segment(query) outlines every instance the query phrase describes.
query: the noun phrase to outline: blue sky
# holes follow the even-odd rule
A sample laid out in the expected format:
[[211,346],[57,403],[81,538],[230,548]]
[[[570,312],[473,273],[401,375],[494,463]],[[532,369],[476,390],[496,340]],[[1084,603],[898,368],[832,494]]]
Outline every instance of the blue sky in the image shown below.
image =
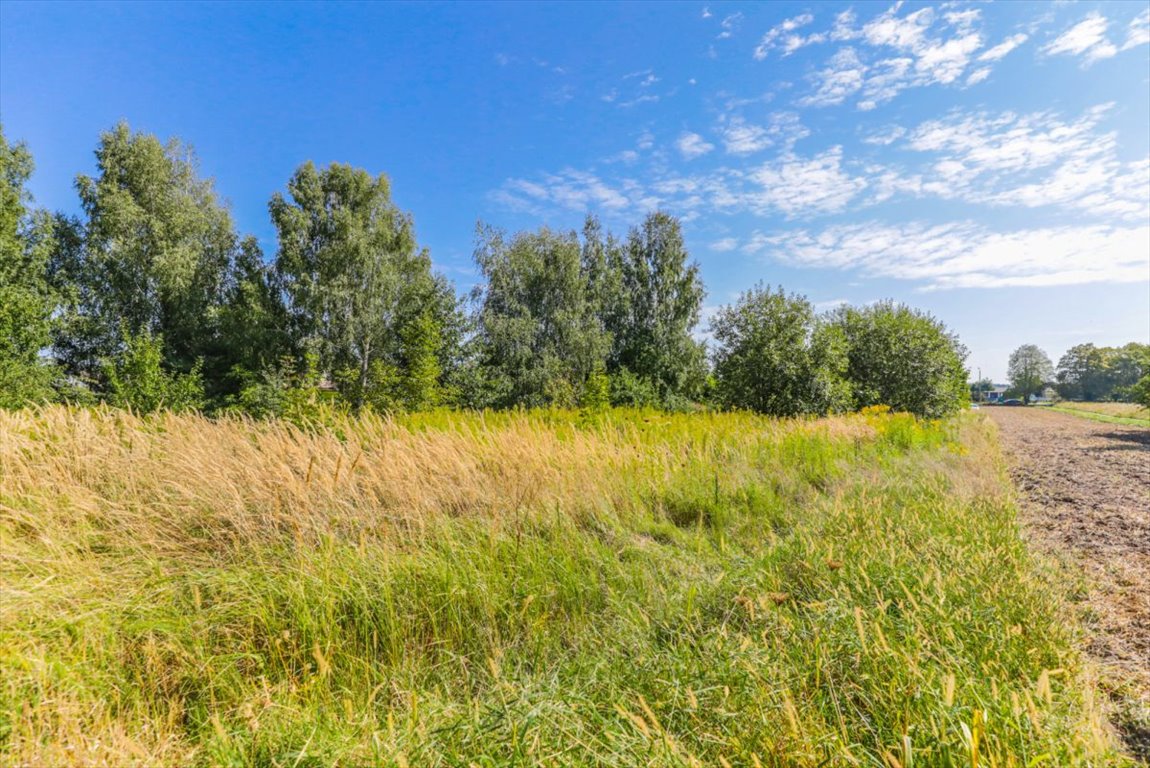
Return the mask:
[[126,118],[134,128],[189,141],[241,228],[275,250],[266,202],[302,160],[347,162],[390,176],[396,201],[414,215],[420,240],[461,291],[474,282],[470,251],[478,219],[508,228],[577,227],[588,210],[620,232],[656,207],[678,215],[708,287],[707,312],[760,279],[805,294],[821,307],[891,297],[930,310],[957,331],[971,350],[970,368],[1002,380],[1009,352],[1020,343],[1039,343],[1055,360],[1070,345],[1150,340],[1150,3],[734,4],[326,4],[26,3],[0,2],[0,117],[9,138],[26,140],[38,163],[31,187],[40,206],[75,211],[74,175],[92,172],[97,134]]

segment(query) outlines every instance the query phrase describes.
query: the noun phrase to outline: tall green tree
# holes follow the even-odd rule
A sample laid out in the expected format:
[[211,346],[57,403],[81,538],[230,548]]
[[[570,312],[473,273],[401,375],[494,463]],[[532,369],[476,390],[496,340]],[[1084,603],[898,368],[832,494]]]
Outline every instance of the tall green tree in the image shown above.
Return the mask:
[[832,315],[833,322],[844,332],[848,351],[848,378],[851,382],[855,409],[879,404],[923,417],[936,418],[953,412],[968,403],[967,372],[964,366],[967,350],[942,322],[928,314],[898,303],[886,301],[862,307],[842,307]]
[[0,126],[0,407],[17,407],[26,403],[46,400],[51,397],[52,367],[41,357],[41,352],[50,344],[54,301],[48,278],[48,264],[53,242],[51,220],[45,213],[30,211],[31,197],[25,186],[34,168],[32,157],[23,143],[9,144]]
[[1145,374],[1150,373],[1150,345],[1132,342],[1120,347],[1106,348],[1106,361],[1109,389],[1105,395],[1107,399],[1128,400],[1131,396],[1131,390]]
[[624,251],[622,245],[613,234],[605,231],[596,216],[588,215],[585,220],[582,236],[582,247],[581,256],[583,279],[586,284],[587,299],[602,331],[611,337],[612,345],[608,357],[615,357],[615,337],[626,321],[629,303],[624,282]]
[[1059,393],[1063,398],[1079,400],[1098,400],[1106,389],[1104,365],[1104,354],[1102,349],[1091,343],[1072,346],[1059,360],[1055,376]]
[[[316,353],[322,374],[338,386],[343,397],[358,410],[386,389],[384,381],[409,375],[412,357],[404,353],[403,328],[419,322],[426,311],[442,315],[446,305],[454,306],[450,286],[433,274],[429,253],[417,246],[411,216],[398,208],[391,199],[389,181],[385,175],[374,176],[348,165],[334,164],[322,169],[307,161],[289,179],[287,196],[273,195],[269,208],[278,233],[279,248],[274,269],[287,298],[293,337],[303,351]],[[432,317],[432,324],[446,325],[445,318]],[[391,400],[378,403],[390,408]],[[436,343],[442,348],[442,334]]]
[[122,350],[129,336],[162,339],[162,366],[176,373],[190,373],[218,343],[218,319],[229,267],[238,245],[230,213],[215,193],[212,180],[200,178],[194,151],[176,138],[163,143],[153,135],[132,132],[126,122],[101,135],[96,152],[97,175],[78,175],[76,184],[85,217],[77,234],[61,245],[55,261],[56,277],[72,285],[57,351],[71,374],[99,378],[104,362]]
[[1034,344],[1026,344],[1017,348],[1009,357],[1007,375],[1012,388],[1022,399],[1025,404],[1031,395],[1040,394],[1045,385],[1054,380],[1054,368],[1047,354]]
[[238,390],[241,382],[255,374],[277,368],[285,357],[295,357],[298,351],[293,346],[287,308],[284,302],[283,290],[271,265],[264,260],[263,253],[254,237],[245,237],[242,242],[229,268],[219,318],[219,335],[217,347],[206,362],[207,376],[212,380],[227,379],[230,390]]
[[632,229],[619,257],[611,255],[609,264],[618,263],[622,284],[621,298],[615,311],[607,315],[607,326],[612,335],[612,350],[609,360],[611,371],[624,368],[642,378],[655,383],[664,397],[698,397],[705,383],[706,373],[705,347],[691,335],[698,323],[705,293],[697,264],[692,262],[684,244],[679,220],[665,213],[648,214],[641,226]]
[[759,285],[745,292],[734,305],[721,307],[710,324],[716,345],[714,357],[719,400],[727,407],[742,408],[782,417],[843,411],[851,405],[850,387],[845,377],[848,364],[846,340],[840,327],[820,321],[806,297],[785,294],[780,287],[776,292]]
[[596,314],[595,307],[583,269],[581,243],[574,232],[558,233],[545,228],[533,233],[521,232],[508,239],[500,230],[480,226],[475,259],[487,283],[479,291],[477,321],[482,369],[488,386],[491,406],[573,406],[579,402],[588,379],[603,366],[611,339]]

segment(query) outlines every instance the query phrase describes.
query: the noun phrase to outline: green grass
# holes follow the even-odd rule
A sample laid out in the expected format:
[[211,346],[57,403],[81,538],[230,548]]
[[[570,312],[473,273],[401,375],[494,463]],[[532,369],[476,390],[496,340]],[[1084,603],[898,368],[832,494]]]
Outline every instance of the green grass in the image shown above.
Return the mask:
[[53,410],[0,415],[0,679],[0,760],[9,764],[131,764],[213,766],[823,766],[1119,765],[1065,617],[1065,590],[1022,544],[990,424],[976,417],[933,424],[881,413],[812,422],[778,422],[748,415],[578,414],[437,414],[343,422],[326,431],[170,416],[144,421],[116,413]]
[[[1112,415],[1108,413],[1081,409],[1075,403],[1049,406],[1050,410],[1062,413],[1066,413],[1101,422],[1132,426],[1150,427],[1150,418],[1144,418]],[[1141,412],[1146,413],[1145,408]]]

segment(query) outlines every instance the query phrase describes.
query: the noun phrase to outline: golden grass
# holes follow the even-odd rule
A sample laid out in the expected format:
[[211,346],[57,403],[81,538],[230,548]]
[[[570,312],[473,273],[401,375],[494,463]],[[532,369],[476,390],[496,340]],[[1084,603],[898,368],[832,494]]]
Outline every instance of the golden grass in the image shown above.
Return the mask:
[[0,763],[15,765],[295,766],[358,765],[823,765],[985,764],[1020,767],[1045,752],[1055,764],[1100,765],[1114,753],[1062,619],[1060,591],[1029,558],[1019,540],[992,435],[982,423],[961,428],[880,413],[807,421],[780,421],[744,414],[670,416],[653,412],[453,414],[347,418],[310,431],[279,423],[55,407],[0,414]]
[[1086,402],[1060,401],[1057,406],[1063,409],[1081,411],[1115,417],[1145,420],[1150,421],[1150,409],[1134,403],[1098,402]]

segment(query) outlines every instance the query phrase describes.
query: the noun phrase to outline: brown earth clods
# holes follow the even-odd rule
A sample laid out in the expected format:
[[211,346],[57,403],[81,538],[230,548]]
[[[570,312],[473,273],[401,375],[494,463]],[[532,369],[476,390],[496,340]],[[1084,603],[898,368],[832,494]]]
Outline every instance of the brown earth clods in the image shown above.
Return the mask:
[[1088,585],[1083,607],[1090,636],[1086,650],[1102,668],[1104,677],[1123,711],[1115,716],[1116,724],[1134,756],[1150,761],[1150,512],[1150,429],[1112,424],[1036,408],[996,407],[983,409],[997,423],[1001,442],[1021,501],[1023,523],[1027,536],[1043,550],[1071,561],[1085,572]]

